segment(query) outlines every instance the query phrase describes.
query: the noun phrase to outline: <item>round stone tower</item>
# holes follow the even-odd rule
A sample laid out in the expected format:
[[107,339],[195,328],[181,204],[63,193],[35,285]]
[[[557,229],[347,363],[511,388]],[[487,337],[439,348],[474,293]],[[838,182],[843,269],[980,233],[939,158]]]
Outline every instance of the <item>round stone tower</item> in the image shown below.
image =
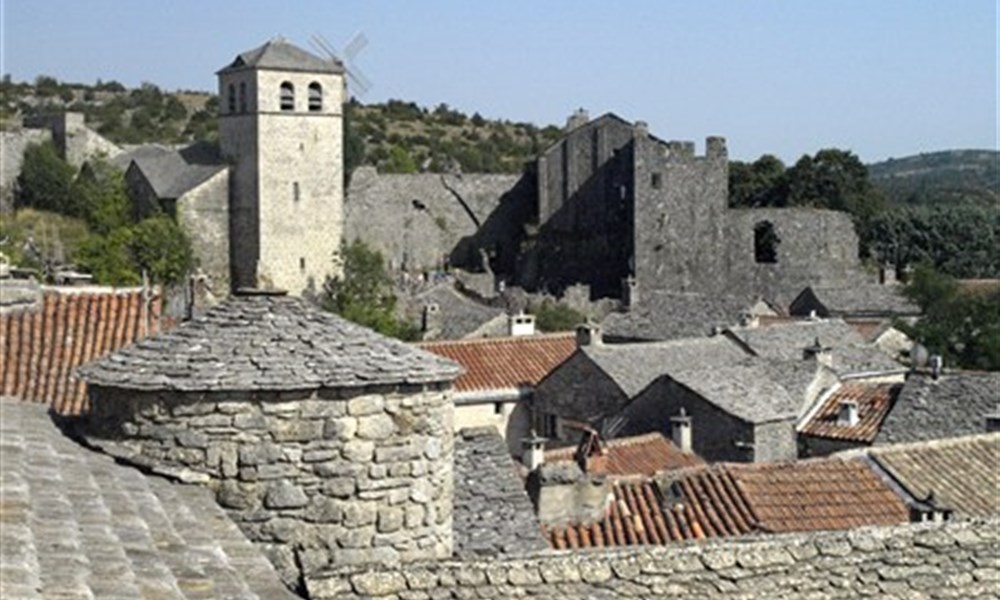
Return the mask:
[[344,69],[338,61],[319,58],[279,38],[240,55],[217,73],[219,82],[219,138],[222,155],[233,164],[230,177],[230,256],[233,287],[281,288],[295,294],[320,290],[326,276],[335,272],[334,258],[342,238],[343,204],[342,106],[345,99]]
[[321,568],[352,564],[381,563],[449,557],[452,550],[453,452],[452,382],[461,370],[456,364],[320,311],[296,298],[272,295],[237,295],[197,318],[80,368],[77,373],[89,384],[91,412],[79,425],[79,432],[94,445],[115,456],[165,476],[208,485],[249,538],[262,546],[292,587]]

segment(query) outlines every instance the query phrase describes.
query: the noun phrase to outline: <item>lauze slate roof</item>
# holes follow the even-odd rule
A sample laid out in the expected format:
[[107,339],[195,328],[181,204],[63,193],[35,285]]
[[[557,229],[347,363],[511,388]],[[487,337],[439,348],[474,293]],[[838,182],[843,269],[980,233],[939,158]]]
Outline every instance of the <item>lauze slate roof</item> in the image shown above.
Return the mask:
[[[869,444],[874,441],[885,418],[891,409],[902,386],[896,383],[847,382],[836,389],[810,419],[800,428],[800,433],[809,436]],[[856,402],[858,409],[858,422],[853,425],[838,422],[840,404],[844,402]]]
[[455,437],[455,487],[453,521],[454,539],[454,554],[459,558],[474,558],[487,556],[512,555],[545,549],[546,545],[529,499],[504,442],[494,427],[464,428]]
[[[661,471],[701,465],[705,461],[695,454],[683,452],[659,432],[655,432],[641,435],[614,439],[600,442],[606,457],[606,473],[610,475],[626,476],[631,475],[642,475],[651,476]],[[574,461],[579,447],[567,447],[545,451],[545,462]]]
[[48,289],[44,292],[42,306],[36,311],[25,311],[3,315],[0,319],[0,393],[30,401],[49,404],[57,412],[63,414],[78,414],[86,409],[86,386],[72,375],[75,368],[133,342],[145,335],[159,331],[161,301],[158,294],[151,297],[148,312],[141,289],[90,291]]
[[89,383],[133,389],[168,389],[198,391],[225,390],[306,390],[324,387],[360,387],[368,385],[419,384],[453,381],[461,371],[455,363],[379,334],[313,307],[301,299],[272,295],[244,295],[233,297],[206,312],[204,316],[188,321],[169,331],[144,339],[109,356],[77,369],[80,376]]
[[69,598],[189,600],[215,598],[277,600],[297,598],[282,585],[272,566],[229,520],[208,489],[174,484],[118,464],[110,457],[87,450],[62,435],[43,407],[2,397],[0,409],[0,597],[21,600]]
[[273,69],[295,71],[341,73],[345,72],[343,66],[338,60],[324,60],[289,43],[281,38],[275,38],[260,47],[241,53],[231,64],[221,70],[220,73],[245,68]]
[[459,363],[464,369],[464,373],[455,381],[456,392],[466,392],[531,388],[572,354],[576,348],[575,336],[571,334],[551,334],[500,338],[491,338],[421,343],[420,347],[428,351]]

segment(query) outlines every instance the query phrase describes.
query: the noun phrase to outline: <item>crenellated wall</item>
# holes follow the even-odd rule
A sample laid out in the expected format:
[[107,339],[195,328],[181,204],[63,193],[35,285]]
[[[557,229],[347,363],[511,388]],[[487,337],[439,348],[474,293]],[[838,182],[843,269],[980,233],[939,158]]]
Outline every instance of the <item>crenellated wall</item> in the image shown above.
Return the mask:
[[405,599],[542,597],[555,600],[634,598],[666,598],[689,599],[718,598],[757,600],[764,598],[869,598],[892,599],[915,598],[997,598],[1000,587],[1000,522],[993,521],[934,523],[822,533],[741,538],[607,551],[562,551],[522,558],[484,561],[446,561],[379,570],[342,569],[306,579],[310,599]]
[[92,413],[79,429],[90,443],[123,460],[183,481],[210,485],[220,503],[251,540],[261,545],[286,582],[296,588],[302,574],[307,576],[325,567],[445,558],[452,553],[453,444],[453,408],[449,391],[443,386],[413,386],[293,392],[141,392],[92,385]]

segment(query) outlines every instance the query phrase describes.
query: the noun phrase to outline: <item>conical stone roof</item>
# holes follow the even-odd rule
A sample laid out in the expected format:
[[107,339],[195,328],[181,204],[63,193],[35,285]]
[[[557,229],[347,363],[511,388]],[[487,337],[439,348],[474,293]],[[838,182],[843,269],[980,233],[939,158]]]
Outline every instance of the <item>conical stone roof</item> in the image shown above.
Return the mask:
[[233,297],[206,312],[204,316],[184,323],[174,329],[149,337],[77,369],[77,375],[89,384],[142,390],[232,391],[277,390],[305,390],[323,388],[348,388],[375,385],[422,384],[454,381],[462,368],[453,362],[399,341],[391,339],[317,308],[297,298],[269,295],[246,295]]

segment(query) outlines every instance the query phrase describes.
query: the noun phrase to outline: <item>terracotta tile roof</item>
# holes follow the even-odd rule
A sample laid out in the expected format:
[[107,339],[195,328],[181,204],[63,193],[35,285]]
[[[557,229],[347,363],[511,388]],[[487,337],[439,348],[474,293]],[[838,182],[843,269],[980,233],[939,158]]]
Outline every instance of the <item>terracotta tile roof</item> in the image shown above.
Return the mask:
[[[142,290],[137,289],[100,290],[47,288],[44,292],[40,309],[3,315],[0,319],[0,392],[33,402],[50,404],[59,414],[78,414],[86,408],[85,384],[71,375],[76,367],[131,343],[145,334],[146,320]],[[149,333],[155,333],[160,327],[161,299],[157,293],[152,299],[148,319]]]
[[466,371],[456,380],[455,387],[457,392],[479,391],[533,387],[574,352],[576,348],[575,334],[555,334],[433,342],[417,344],[423,349],[458,362]]
[[[836,389],[810,419],[800,429],[801,434],[818,437],[870,444],[874,441],[886,416],[891,409],[902,387],[902,383],[882,383],[848,382]],[[842,402],[854,401],[858,408],[858,422],[853,425],[838,423],[839,408]]]
[[873,525],[888,525],[909,522],[909,511],[903,500],[859,459],[845,460],[834,458],[782,463],[743,465],[726,465],[741,493],[757,518],[756,528],[769,532],[784,532],[845,529]]
[[[624,438],[615,439],[599,442],[606,458],[606,473],[610,475],[653,475],[660,471],[676,469],[704,464],[703,459],[695,454],[683,452],[659,432]],[[567,447],[545,451],[545,462],[574,461],[579,447]]]
[[870,449],[869,456],[918,501],[924,501],[932,491],[935,505],[954,510],[959,517],[992,517],[1000,513],[1000,433],[979,435]]

